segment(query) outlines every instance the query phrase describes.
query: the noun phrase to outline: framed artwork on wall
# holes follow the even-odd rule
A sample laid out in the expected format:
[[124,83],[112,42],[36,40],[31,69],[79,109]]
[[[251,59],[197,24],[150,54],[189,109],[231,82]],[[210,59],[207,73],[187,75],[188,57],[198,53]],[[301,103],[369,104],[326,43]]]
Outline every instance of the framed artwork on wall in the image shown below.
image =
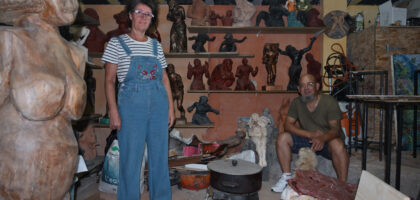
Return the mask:
[[[398,54],[396,55],[392,55],[391,59],[392,69],[392,87],[395,95],[414,95],[414,85],[419,83],[414,82],[414,70],[420,70],[420,54]],[[403,141],[402,148],[406,150],[411,149],[413,145],[413,140],[412,138],[414,129],[413,128],[414,111],[413,107],[405,107],[403,111],[404,120],[403,123]],[[417,139],[420,138],[420,111],[417,109]],[[418,146],[420,142],[419,139],[416,141]],[[417,93],[418,95],[420,91],[418,89]],[[419,109],[420,105],[416,107]]]

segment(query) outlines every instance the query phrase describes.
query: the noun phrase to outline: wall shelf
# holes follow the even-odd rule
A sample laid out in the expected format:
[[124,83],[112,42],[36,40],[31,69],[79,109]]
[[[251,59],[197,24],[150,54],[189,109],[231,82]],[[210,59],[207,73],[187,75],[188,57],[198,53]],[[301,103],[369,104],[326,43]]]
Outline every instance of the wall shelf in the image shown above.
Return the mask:
[[187,28],[190,33],[234,33],[247,34],[251,33],[262,34],[297,34],[301,33],[304,34],[315,33],[325,28],[326,27],[242,27],[222,26],[191,26]]
[[297,93],[297,91],[277,90],[269,91],[258,90],[252,91],[234,90],[189,90],[186,92],[191,93]]
[[165,57],[168,58],[252,58],[255,56],[252,54],[240,54],[237,52],[203,52],[201,53],[165,53]]
[[[192,122],[187,122],[187,124],[175,124],[174,128],[214,128],[214,124],[206,125],[197,125],[190,123]],[[100,123],[92,125],[96,128],[109,128],[109,124],[98,124]]]

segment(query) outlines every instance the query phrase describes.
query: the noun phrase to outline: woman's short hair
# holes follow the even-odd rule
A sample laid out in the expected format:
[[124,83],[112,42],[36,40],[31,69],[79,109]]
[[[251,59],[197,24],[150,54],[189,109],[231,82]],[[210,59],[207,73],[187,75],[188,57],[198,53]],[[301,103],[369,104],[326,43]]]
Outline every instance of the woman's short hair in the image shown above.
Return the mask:
[[[135,8],[138,4],[143,4],[149,7],[152,11],[152,13],[154,16],[151,20],[151,22],[147,31],[148,32],[152,30],[157,29],[158,23],[158,6],[155,0],[129,0],[126,5],[126,10],[127,14],[129,13],[133,13]],[[130,23],[131,25],[131,21],[130,19]]]
[[0,0],[0,23],[2,23],[11,25],[22,16],[31,13],[39,13],[43,11],[45,5],[44,0]]

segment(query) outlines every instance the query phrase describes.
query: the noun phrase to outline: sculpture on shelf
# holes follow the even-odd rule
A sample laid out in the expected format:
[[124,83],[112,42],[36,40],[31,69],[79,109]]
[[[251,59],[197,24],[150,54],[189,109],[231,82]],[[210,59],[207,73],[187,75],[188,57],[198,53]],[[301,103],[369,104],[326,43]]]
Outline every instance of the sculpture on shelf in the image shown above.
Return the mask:
[[316,61],[311,53],[307,53],[305,56],[305,60],[306,59],[308,64],[307,65],[307,73],[313,75],[318,83],[320,84],[320,88],[318,89],[322,88],[322,79],[321,72],[322,66],[320,62]]
[[202,65],[200,60],[198,59],[194,59],[194,68],[189,62],[188,67],[187,78],[189,79],[193,78],[193,80],[190,87],[190,90],[205,90],[205,86],[203,82],[203,76],[204,74],[206,78],[209,78],[209,66],[207,60],[204,65]]
[[256,8],[252,3],[247,0],[236,0],[236,5],[233,12],[233,26],[242,27],[247,26],[249,27],[253,25],[252,23],[252,19],[255,14],[256,10]]
[[204,45],[207,41],[213,41],[217,38],[215,36],[211,38],[210,39],[207,33],[200,33],[196,36],[193,36],[187,39],[191,40],[195,40],[195,41],[192,46],[192,49],[197,53],[202,52],[206,52],[206,48],[205,50]]
[[236,47],[235,43],[242,43],[247,37],[245,36],[240,40],[233,38],[233,37],[232,33],[226,33],[224,37],[224,41],[221,44],[219,50],[219,52],[235,52],[237,51],[237,47]]
[[298,0],[297,5],[296,3],[297,13],[297,19],[304,25],[306,24],[308,15],[308,11],[313,8],[312,7],[312,6],[308,0]]
[[279,52],[278,50],[279,44],[277,43],[266,43],[264,46],[263,52],[263,56],[262,61],[265,66],[267,73],[267,85],[272,86],[274,86],[275,81],[276,77],[276,66],[278,59]]
[[283,16],[288,16],[289,14],[288,9],[284,8],[282,4],[278,3],[271,3],[269,7],[269,12],[265,11],[260,11],[256,19],[256,26],[259,26],[261,20],[264,20],[265,26],[268,27],[283,27],[285,26],[283,18]]
[[194,109],[195,107],[195,113],[193,114],[192,123],[198,125],[209,125],[214,123],[212,122],[211,122],[207,115],[207,112],[212,112],[216,114],[219,114],[219,111],[215,109],[212,108],[208,103],[208,97],[204,96],[200,96],[199,101],[194,103],[194,104],[189,107],[188,108],[188,112],[192,112]]
[[219,16],[219,17],[221,20],[223,26],[232,26],[233,22],[233,19],[234,21],[232,14],[233,16],[233,14],[232,10],[227,10],[225,16]]
[[113,37],[128,33],[130,32],[130,29],[129,20],[128,16],[124,10],[122,10],[122,11],[118,13],[113,15],[113,16],[115,20],[118,25],[117,29],[112,30],[106,33],[106,40],[107,42]]
[[279,53],[283,55],[287,55],[292,61],[288,71],[289,78],[289,82],[287,88],[288,91],[293,90],[297,90],[297,87],[299,83],[300,75],[302,70],[301,61],[304,54],[310,50],[311,50],[313,44],[316,39],[316,37],[312,37],[311,40],[310,44],[306,48],[299,50],[298,50],[294,47],[291,45],[287,45],[285,51],[281,50],[280,48],[278,49]]
[[188,8],[187,13],[187,17],[191,18],[191,25],[194,26],[206,26],[206,22],[208,21],[208,17],[210,14],[210,9],[208,5],[202,0],[193,0],[192,3],[192,5]]
[[267,117],[263,116],[259,116],[259,114],[255,113],[253,113],[250,118],[248,122],[249,128],[249,136],[251,139],[255,144],[257,153],[258,153],[259,158],[259,162],[258,164],[262,167],[268,166],[267,165],[266,154],[267,132],[267,126],[270,121]]
[[320,12],[315,8],[313,8],[308,11],[308,15],[307,20],[305,26],[310,27],[321,27],[325,26],[322,20],[320,19],[319,18]]
[[248,64],[248,60],[245,58],[243,58],[242,61],[242,65],[238,66],[236,70],[235,76],[238,77],[236,84],[235,90],[255,90],[256,88],[249,78],[250,73],[254,78],[258,72],[258,67],[255,67],[255,70],[253,69],[251,65]]
[[178,124],[181,123],[186,124],[185,111],[182,104],[183,104],[184,91],[184,87],[181,76],[175,72],[175,68],[173,64],[168,64],[166,70],[170,83],[172,93],[172,97],[173,99],[176,103],[177,108],[180,113],[180,118],[177,118],[176,121]]
[[170,33],[170,52],[187,52],[187,40],[186,31],[185,16],[185,12],[184,8],[177,3],[176,0],[168,0],[169,12],[168,10],[167,18],[168,20],[173,22]]
[[83,115],[86,115],[84,116],[95,114],[95,98],[96,84],[96,80],[93,76],[93,72],[91,67],[86,67],[85,75],[84,78],[87,88],[87,92],[86,94],[87,98],[85,110]]
[[[89,52],[103,52],[104,50],[104,45],[107,40],[107,38],[105,34],[102,30],[99,29],[99,24],[97,25],[87,25],[87,27],[90,31],[90,33],[87,38],[85,43],[84,44],[85,47],[87,47]],[[99,17],[96,11],[92,8],[88,8],[84,10],[85,14],[91,17],[99,22]]]
[[210,77],[208,81],[209,89],[212,90],[231,90],[230,86],[232,85],[235,79],[232,70],[233,61],[230,59],[224,59],[222,64],[218,64],[212,72]]
[[82,116],[86,100],[86,86],[82,76],[84,74],[86,58],[84,50],[63,39],[59,34],[58,27],[74,23],[79,3],[75,0],[9,0],[0,2],[0,23],[13,26],[1,26],[0,31],[0,123],[1,129],[0,134],[0,199],[70,199],[69,190],[73,180],[78,158],[78,145],[71,126],[71,120],[77,120]]
[[217,20],[218,19],[222,17],[217,14],[216,13],[214,10],[211,10],[209,15],[208,17],[208,21],[210,26],[216,26],[218,25]]

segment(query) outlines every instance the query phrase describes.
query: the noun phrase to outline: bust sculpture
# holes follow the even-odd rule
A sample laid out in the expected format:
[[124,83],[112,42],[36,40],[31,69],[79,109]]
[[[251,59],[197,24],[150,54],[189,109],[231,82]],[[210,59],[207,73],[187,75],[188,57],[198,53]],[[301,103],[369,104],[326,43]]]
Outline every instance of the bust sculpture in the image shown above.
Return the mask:
[[107,37],[106,41],[108,41],[113,37],[128,33],[130,32],[129,28],[130,28],[128,15],[126,13],[123,9],[122,11],[114,15],[113,16],[115,20],[115,21],[118,25],[119,26],[115,29],[108,32],[107,31],[106,37]]
[[237,78],[235,90],[255,90],[255,86],[254,85],[249,78],[250,74],[254,77],[257,75],[258,71],[258,67],[255,67],[255,70],[253,69],[251,65],[248,64],[248,60],[245,58],[243,58],[242,61],[242,65],[241,65],[237,67],[235,75]]
[[0,23],[7,24],[13,26],[2,26],[0,30],[0,125],[1,129],[0,134],[0,199],[58,199],[71,198],[68,192],[72,183],[77,163],[78,153],[78,145],[71,126],[71,120],[77,120],[82,116],[86,98],[86,87],[83,77],[86,59],[85,52],[79,47],[70,43],[62,38],[58,31],[58,27],[73,23],[78,9],[78,0],[9,0],[0,2]]
[[173,22],[170,32],[170,52],[187,52],[187,40],[186,31],[185,16],[185,12],[184,8],[177,3],[176,0],[168,0],[169,12],[168,10],[167,18],[168,20]]
[[250,26],[248,27],[253,26],[252,21],[252,19],[256,11],[256,7],[250,2],[247,0],[236,0],[236,5],[233,12],[233,26],[243,27]]
[[194,59],[194,66],[192,66],[189,62],[188,67],[187,78],[189,79],[193,78],[193,80],[190,87],[190,90],[205,90],[205,86],[203,82],[203,75],[207,76],[205,77],[208,78],[209,78],[208,62],[206,61],[204,65],[202,65],[200,60],[198,59]]
[[198,125],[206,125],[213,124],[213,122],[211,122],[207,115],[208,112],[212,112],[216,114],[219,114],[219,111],[211,107],[208,103],[208,97],[204,96],[200,96],[200,98],[198,102],[196,102],[188,108],[188,112],[192,112],[194,109],[195,108],[196,110],[194,114],[193,113],[192,123]]
[[[106,35],[103,31],[99,29],[98,25],[87,25],[87,27],[90,31],[90,33],[87,38],[84,44],[82,44],[86,47],[87,47],[89,52],[103,52],[104,50],[104,45],[107,39]],[[91,17],[99,22],[99,17],[96,11],[92,8],[88,8],[84,10],[85,14]]]
[[210,14],[210,10],[209,6],[204,3],[203,0],[193,0],[192,5],[188,8],[187,13],[187,17],[191,18],[191,25],[194,26],[205,26],[207,21],[208,21],[208,17]]

